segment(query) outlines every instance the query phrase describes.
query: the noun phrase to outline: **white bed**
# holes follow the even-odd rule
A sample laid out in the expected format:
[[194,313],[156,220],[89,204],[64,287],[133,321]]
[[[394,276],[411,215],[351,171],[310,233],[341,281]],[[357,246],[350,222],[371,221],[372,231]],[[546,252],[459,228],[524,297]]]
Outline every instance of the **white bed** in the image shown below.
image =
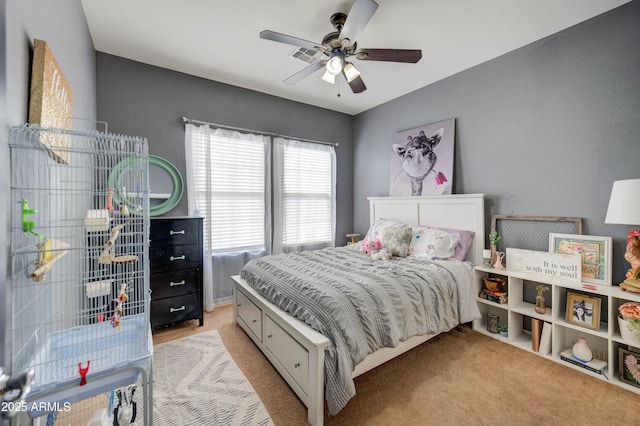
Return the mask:
[[[308,420],[313,425],[323,424],[324,412],[324,363],[325,349],[330,343],[329,339],[268,301],[239,276],[234,276],[234,322],[240,326],[261,350],[308,408]],[[484,196],[480,194],[416,197],[370,197],[370,224],[381,218],[403,222],[411,226],[422,225],[473,231],[476,235],[465,259],[475,264],[481,264],[484,245]],[[352,376],[356,377],[434,337],[435,333],[413,337],[392,348],[383,348],[371,354],[355,366]],[[472,289],[473,285],[469,285],[465,301],[475,305],[475,296]]]

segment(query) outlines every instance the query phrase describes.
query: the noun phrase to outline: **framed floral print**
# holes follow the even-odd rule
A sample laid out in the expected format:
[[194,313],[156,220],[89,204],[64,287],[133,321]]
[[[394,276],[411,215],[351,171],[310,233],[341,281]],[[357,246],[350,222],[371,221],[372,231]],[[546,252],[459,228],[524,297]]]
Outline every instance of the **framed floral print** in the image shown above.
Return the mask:
[[612,285],[612,237],[569,234],[549,233],[549,252],[568,254],[580,254],[582,258],[582,281],[594,284],[608,286]]
[[620,381],[636,387],[640,387],[640,353],[635,352],[619,347],[619,360],[618,364],[619,368],[619,375]]

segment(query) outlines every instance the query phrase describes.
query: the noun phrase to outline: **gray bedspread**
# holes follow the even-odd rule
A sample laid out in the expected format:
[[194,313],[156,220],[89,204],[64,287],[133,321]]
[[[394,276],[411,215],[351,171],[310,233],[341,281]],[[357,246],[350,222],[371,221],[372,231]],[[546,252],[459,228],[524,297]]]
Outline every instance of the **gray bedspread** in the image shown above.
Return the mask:
[[458,285],[446,262],[434,262],[421,258],[397,258],[373,261],[370,257],[348,247],[325,249],[268,256],[250,261],[241,272],[240,276],[267,299],[285,311],[301,320],[330,339],[331,343],[325,351],[325,394],[330,414],[337,414],[356,393],[352,373],[356,365],[368,355],[383,347],[392,347],[414,335],[434,334],[450,330],[459,324],[461,306]]

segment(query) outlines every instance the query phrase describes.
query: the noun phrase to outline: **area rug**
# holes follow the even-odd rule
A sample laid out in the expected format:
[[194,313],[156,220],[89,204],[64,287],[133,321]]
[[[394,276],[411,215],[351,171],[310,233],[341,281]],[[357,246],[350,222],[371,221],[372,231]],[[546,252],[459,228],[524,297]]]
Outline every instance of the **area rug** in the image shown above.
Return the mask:
[[153,425],[165,426],[188,425],[274,425],[262,402],[249,382],[228,353],[217,331],[214,330],[160,344],[154,346],[153,363]]

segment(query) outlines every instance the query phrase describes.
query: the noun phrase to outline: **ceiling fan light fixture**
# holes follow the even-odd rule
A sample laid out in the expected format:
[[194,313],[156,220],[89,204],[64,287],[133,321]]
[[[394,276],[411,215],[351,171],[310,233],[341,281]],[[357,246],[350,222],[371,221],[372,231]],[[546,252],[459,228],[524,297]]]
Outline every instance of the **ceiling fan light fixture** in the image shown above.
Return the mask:
[[335,75],[329,72],[328,68],[324,73],[322,77],[322,80],[332,84],[335,84]]
[[339,75],[342,70],[343,67],[342,60],[339,56],[335,55],[329,59],[326,64],[326,71],[334,76]]
[[360,73],[351,62],[347,62],[344,67],[344,72],[348,82],[352,82],[355,79],[360,76]]

